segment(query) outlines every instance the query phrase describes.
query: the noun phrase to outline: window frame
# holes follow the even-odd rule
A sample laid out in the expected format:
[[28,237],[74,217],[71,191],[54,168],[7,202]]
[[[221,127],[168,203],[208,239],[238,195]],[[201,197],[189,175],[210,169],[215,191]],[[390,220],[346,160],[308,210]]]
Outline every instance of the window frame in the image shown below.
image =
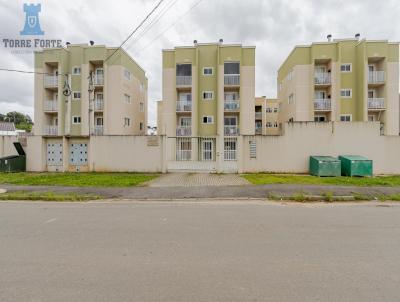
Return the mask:
[[[214,68],[212,67],[203,67],[203,73],[202,71],[203,76],[213,76],[214,74]],[[206,74],[205,71],[206,69],[210,69],[211,71],[211,73],[210,74]]]
[[[78,125],[82,123],[82,121],[81,116],[72,116],[72,124],[74,125]],[[79,118],[79,122],[77,121],[75,121],[76,118],[78,120]]]
[[[351,73],[352,71],[352,63],[341,63],[340,68],[340,72],[343,73]],[[348,66],[351,68],[348,70],[342,70],[342,67],[346,67]]]
[[[340,117],[340,122],[352,122],[352,114],[341,114]],[[351,118],[348,120],[350,121],[342,120],[342,117],[347,117]]]
[[124,94],[124,102],[127,104],[131,104],[132,103],[131,96],[129,94],[125,93]]
[[[80,66],[73,66],[72,69],[71,74],[74,76],[81,75],[81,73],[82,71]],[[75,69],[79,69],[79,73],[77,73],[76,74]]]
[[[214,124],[214,116],[210,115],[203,115],[202,118],[202,124],[209,125]],[[207,118],[207,122],[204,122],[204,118]],[[211,122],[209,122],[209,119],[211,119]]]
[[[206,101],[210,101],[214,100],[214,91],[203,91],[202,94],[202,100]],[[205,94],[211,94],[211,98],[205,98]]]
[[[124,127],[130,127],[131,125],[131,118],[129,117],[124,117]],[[129,121],[128,122],[128,123],[125,122]]]
[[[344,88],[340,90],[340,97],[344,99],[351,99],[352,97],[352,89],[350,88]],[[346,92],[344,91],[349,91],[350,93],[350,95],[348,96],[344,96],[343,97],[342,92]]]
[[[132,78],[132,73],[126,68],[124,68],[124,73],[123,71],[124,77],[124,79],[130,81]],[[127,76],[129,73],[129,77]]]
[[[81,100],[81,91],[73,91],[72,94],[72,100]],[[79,98],[77,98],[75,97],[75,93],[79,93]]]

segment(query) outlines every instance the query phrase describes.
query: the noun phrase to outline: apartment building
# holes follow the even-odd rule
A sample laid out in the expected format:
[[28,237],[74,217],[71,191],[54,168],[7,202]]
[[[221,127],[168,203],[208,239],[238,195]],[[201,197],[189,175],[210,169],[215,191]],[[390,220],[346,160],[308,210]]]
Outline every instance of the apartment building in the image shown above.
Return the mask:
[[255,130],[254,115],[255,81],[255,47],[249,47],[240,45],[224,44],[221,39],[218,43],[210,43],[204,44],[194,41],[194,45],[163,50],[163,66],[162,101],[158,103],[158,113],[162,115],[158,119],[158,133],[174,139],[173,156],[175,161],[196,161],[200,162],[237,161],[237,136],[242,135],[253,135]]
[[[144,71],[124,50],[91,44],[89,45],[75,45],[67,44],[67,47],[46,49],[35,53],[35,71],[34,112],[35,120],[34,135],[43,137],[46,141],[47,164],[57,170],[66,170],[66,166],[78,167],[84,169],[88,161],[87,155],[91,136],[130,135],[145,135],[147,127],[147,79]],[[62,154],[69,154],[68,158]]]
[[399,103],[398,99],[399,83],[399,44],[384,40],[380,41],[361,40],[358,35],[353,39],[332,40],[330,35],[327,41],[304,46],[296,46],[281,66],[278,72],[278,98],[281,102],[280,123],[287,121],[314,121],[318,122],[333,121],[363,121],[380,122],[382,133],[386,135],[399,135]]
[[35,104],[35,135],[50,136],[87,137],[91,135],[142,135],[146,134],[147,118],[147,79],[144,71],[124,50],[118,50],[108,61],[104,62],[116,49],[103,46],[87,45],[70,45],[65,48],[51,48],[35,53]]
[[278,99],[269,99],[264,96],[255,98],[255,135],[280,135],[280,130],[278,118],[279,112],[279,103]]

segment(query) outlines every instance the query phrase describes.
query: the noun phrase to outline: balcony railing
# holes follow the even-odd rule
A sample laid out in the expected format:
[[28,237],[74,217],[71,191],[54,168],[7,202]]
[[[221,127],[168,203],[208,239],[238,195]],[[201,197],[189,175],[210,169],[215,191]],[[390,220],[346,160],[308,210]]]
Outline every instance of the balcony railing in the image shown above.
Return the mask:
[[103,131],[104,129],[103,125],[95,125],[92,132],[92,135],[99,136],[99,135],[103,135]]
[[257,135],[261,135],[262,133],[262,128],[260,127],[256,128],[255,129],[255,134]]
[[255,112],[255,119],[262,119],[262,112]]
[[176,111],[179,112],[191,112],[192,110],[192,102],[184,101],[177,101],[176,107]]
[[331,100],[329,99],[315,99],[314,102],[314,110],[316,111],[321,110],[326,111],[330,111],[331,109]]
[[57,76],[49,75],[45,75],[44,78],[44,86],[47,87],[58,87],[58,78]]
[[192,131],[191,130],[191,126],[180,126],[176,128],[176,136],[191,136]]
[[371,84],[375,84],[384,83],[385,81],[385,72],[383,71],[369,71],[368,76],[368,83]]
[[224,77],[224,85],[231,86],[235,86],[240,85],[240,74],[225,74]]
[[94,110],[97,111],[103,111],[104,107],[104,100],[100,100],[98,99],[94,101]]
[[44,101],[44,111],[53,112],[57,112],[58,110],[58,101],[52,100],[48,100]]
[[235,136],[239,135],[239,128],[236,126],[229,125],[231,126],[224,126],[224,135],[227,136]]
[[95,75],[93,79],[93,84],[98,86],[103,85],[104,85],[104,76],[102,75]]
[[369,98],[368,101],[368,109],[385,109],[385,102],[384,98]]
[[323,73],[315,73],[314,78],[315,85],[329,85],[331,82],[331,74],[326,72],[321,72]]
[[192,151],[190,150],[178,150],[180,149],[176,150],[176,160],[179,161],[190,161],[191,159],[191,155]]
[[46,125],[44,131],[44,135],[49,135],[54,136],[58,135],[58,126],[52,125]]
[[237,110],[239,109],[239,102],[240,104],[239,100],[224,100],[224,110],[228,111]]
[[192,76],[176,76],[176,86],[191,86],[192,84]]

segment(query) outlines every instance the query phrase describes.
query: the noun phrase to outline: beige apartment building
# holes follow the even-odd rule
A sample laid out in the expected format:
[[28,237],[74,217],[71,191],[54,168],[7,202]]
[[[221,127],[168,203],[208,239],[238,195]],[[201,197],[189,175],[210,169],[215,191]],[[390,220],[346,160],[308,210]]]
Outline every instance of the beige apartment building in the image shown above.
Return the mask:
[[280,123],[288,121],[314,121],[318,122],[335,121],[349,122],[354,121],[363,121],[380,122],[382,133],[386,135],[399,135],[399,103],[398,99],[399,83],[399,44],[384,40],[380,41],[360,40],[358,35],[353,39],[331,40],[330,35],[327,42],[312,43],[311,45],[295,47],[281,66],[278,72],[278,98],[281,102]]
[[47,162],[49,169],[62,170],[74,169],[85,170],[88,160],[87,156],[91,136],[128,135],[145,135],[147,127],[147,80],[144,70],[122,49],[111,48],[91,43],[91,45],[74,45],[68,44],[66,48],[51,48],[35,53],[35,70],[34,109],[35,121],[34,134],[43,138],[47,156]]
[[185,161],[198,162],[208,162],[211,167],[215,162],[237,161],[237,136],[242,135],[253,135],[255,130],[254,117],[255,77],[255,47],[248,47],[240,45],[224,44],[221,39],[219,43],[210,43],[204,44],[194,41],[194,45],[185,47],[163,50],[163,66],[162,101],[158,102],[158,134],[164,134],[173,141],[172,146],[168,151],[172,156],[172,160],[179,162]]
[[280,135],[280,130],[278,117],[279,113],[279,103],[278,99],[269,99],[264,96],[255,98],[255,135]]

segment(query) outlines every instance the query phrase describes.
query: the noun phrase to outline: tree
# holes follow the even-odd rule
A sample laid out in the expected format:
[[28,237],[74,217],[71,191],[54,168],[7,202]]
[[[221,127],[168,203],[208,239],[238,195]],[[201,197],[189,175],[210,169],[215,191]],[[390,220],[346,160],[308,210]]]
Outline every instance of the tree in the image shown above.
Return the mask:
[[33,123],[31,117],[22,113],[15,111],[14,111],[6,114],[7,115],[0,114],[0,121],[9,122],[13,122],[15,125],[17,129],[25,130],[29,132],[31,131]]

